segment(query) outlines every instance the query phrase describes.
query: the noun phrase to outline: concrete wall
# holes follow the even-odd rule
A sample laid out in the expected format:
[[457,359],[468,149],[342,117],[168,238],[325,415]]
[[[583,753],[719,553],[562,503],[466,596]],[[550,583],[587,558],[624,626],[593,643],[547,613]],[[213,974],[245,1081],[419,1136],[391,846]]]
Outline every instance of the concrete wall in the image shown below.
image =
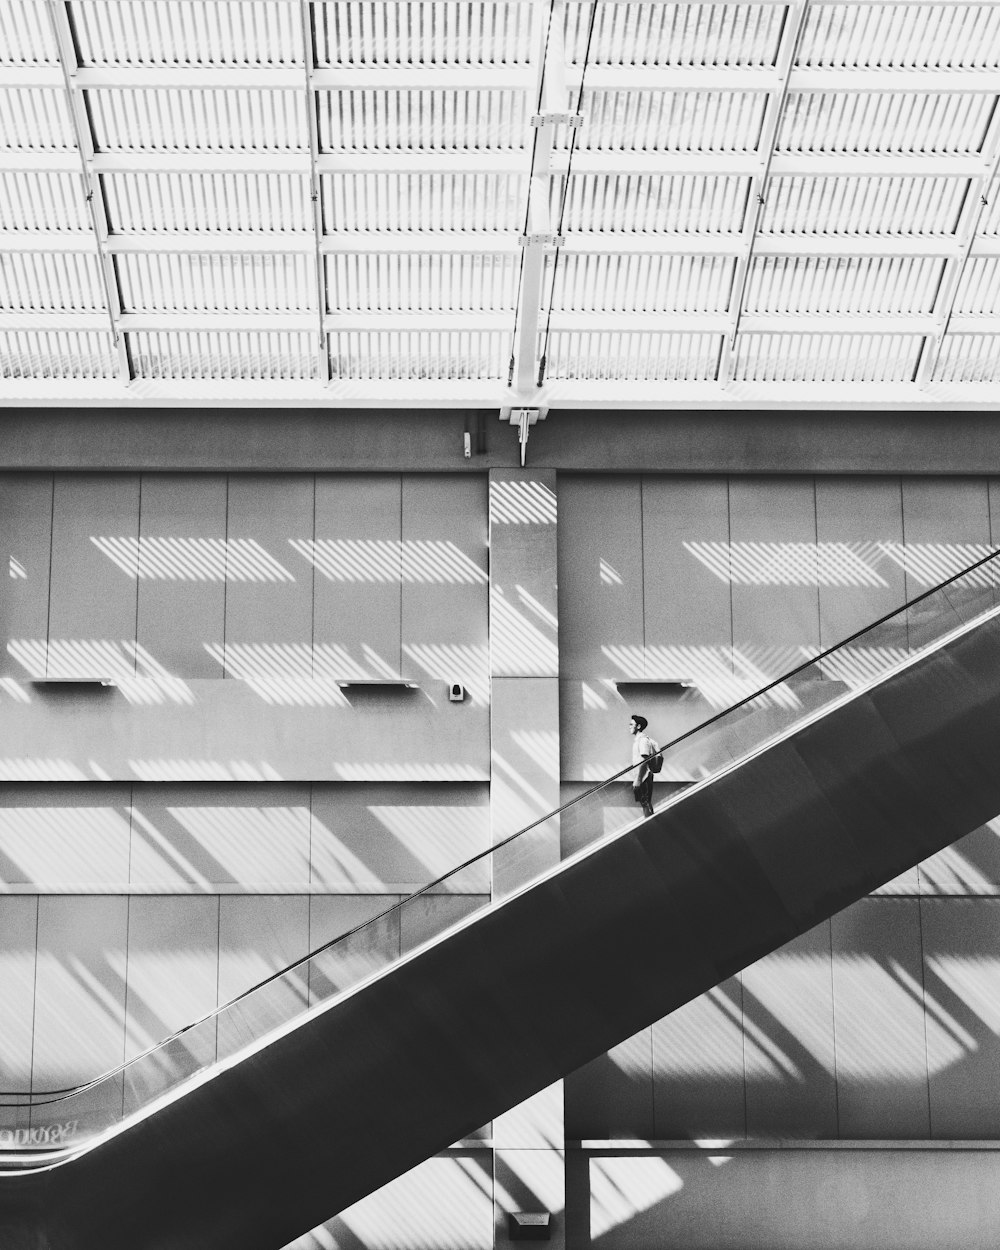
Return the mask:
[[[485,474],[2,473],[0,481],[0,561],[8,570],[0,613],[0,985],[0,1086],[72,1082],[119,1061],[489,843],[490,679],[556,682],[490,653]],[[568,1245],[932,1245],[929,1228],[961,1227],[979,1245],[974,1224],[927,1224],[919,1197],[930,1184],[960,1200],[945,1152],[811,1151],[815,1141],[998,1139],[1000,846],[989,826],[566,1080],[565,1118],[569,1148],[562,1232]],[[558,602],[542,604],[557,626],[559,699],[545,724],[559,742],[564,801],[628,761],[627,714],[642,710],[661,743],[983,553],[1000,529],[998,481],[990,477],[663,475],[549,474],[553,515],[533,518],[550,547],[557,495]],[[301,1248],[493,1246],[496,1210],[525,1205],[551,1181],[509,1176],[474,1142],[426,1165],[301,1240]],[[490,881],[473,877],[410,913],[412,931],[379,932],[372,955],[383,958],[488,894]],[[561,852],[635,817],[623,785],[561,818]],[[520,578],[514,529],[499,583],[510,603],[535,593],[530,551]],[[40,688],[33,677],[94,675],[97,669],[117,679],[108,691]],[[335,678],[407,677],[417,691],[345,692]],[[735,1142],[730,1159],[689,1148],[706,1136]],[[773,1136],[799,1140],[798,1152],[743,1150]],[[978,1184],[992,1184],[993,1152],[969,1164]],[[770,1221],[748,1220],[748,1195],[760,1192]],[[448,703],[447,681],[466,685],[465,703]],[[870,1212],[890,1212],[891,1235],[869,1221]],[[665,773],[661,796],[690,779]],[[805,1197],[790,1207],[780,1196],[789,1186]]]

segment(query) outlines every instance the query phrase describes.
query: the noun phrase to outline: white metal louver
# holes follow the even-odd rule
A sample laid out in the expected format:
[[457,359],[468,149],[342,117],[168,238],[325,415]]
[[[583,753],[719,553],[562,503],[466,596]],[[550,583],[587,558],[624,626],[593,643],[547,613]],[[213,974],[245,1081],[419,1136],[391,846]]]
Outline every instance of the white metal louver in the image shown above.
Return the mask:
[[800,0],[715,4],[629,0],[0,0],[0,402],[57,402],[70,395],[136,404],[194,400],[322,403],[720,406],[762,402],[993,405],[1000,378],[1000,0]]

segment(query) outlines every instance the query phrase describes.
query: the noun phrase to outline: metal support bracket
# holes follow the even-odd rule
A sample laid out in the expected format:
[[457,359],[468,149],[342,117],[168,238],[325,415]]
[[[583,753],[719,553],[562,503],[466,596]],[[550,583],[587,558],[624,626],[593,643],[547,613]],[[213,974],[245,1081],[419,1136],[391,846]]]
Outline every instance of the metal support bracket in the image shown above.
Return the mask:
[[528,441],[530,427],[547,416],[548,408],[503,407],[500,411],[500,420],[517,427],[520,450],[520,460],[521,468],[525,467],[526,461],[526,449]]
[[536,129],[548,125],[564,124],[572,128],[582,127],[584,118],[582,113],[568,112],[546,112],[533,115],[530,120],[531,126]]

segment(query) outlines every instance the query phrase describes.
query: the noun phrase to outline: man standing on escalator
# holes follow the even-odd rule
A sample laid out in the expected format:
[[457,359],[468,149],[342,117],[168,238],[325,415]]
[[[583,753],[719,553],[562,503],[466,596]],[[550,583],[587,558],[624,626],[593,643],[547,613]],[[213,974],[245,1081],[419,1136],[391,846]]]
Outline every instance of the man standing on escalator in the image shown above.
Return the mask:
[[645,717],[635,714],[630,717],[629,730],[633,737],[632,760],[633,765],[641,765],[633,775],[631,780],[635,802],[640,804],[645,816],[652,816],[653,772],[646,760],[658,752],[658,746],[646,732],[648,722]]

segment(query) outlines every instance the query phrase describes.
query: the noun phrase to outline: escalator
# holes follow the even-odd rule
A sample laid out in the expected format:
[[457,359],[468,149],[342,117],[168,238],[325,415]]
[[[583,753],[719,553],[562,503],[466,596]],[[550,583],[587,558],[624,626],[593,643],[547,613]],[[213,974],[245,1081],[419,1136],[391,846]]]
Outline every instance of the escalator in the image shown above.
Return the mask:
[[[25,1250],[274,1250],[979,826],[1000,812],[1000,554],[988,557],[735,704],[663,749],[667,769],[701,779],[663,804],[653,817],[616,830],[608,797],[631,778],[628,769],[486,853],[509,881],[532,863],[532,842],[557,824],[574,853],[504,898],[476,907],[470,882],[483,880],[482,855],[111,1072],[74,1090],[0,1094],[0,1248]],[[432,904],[442,894],[461,895],[470,903],[463,920]]]

